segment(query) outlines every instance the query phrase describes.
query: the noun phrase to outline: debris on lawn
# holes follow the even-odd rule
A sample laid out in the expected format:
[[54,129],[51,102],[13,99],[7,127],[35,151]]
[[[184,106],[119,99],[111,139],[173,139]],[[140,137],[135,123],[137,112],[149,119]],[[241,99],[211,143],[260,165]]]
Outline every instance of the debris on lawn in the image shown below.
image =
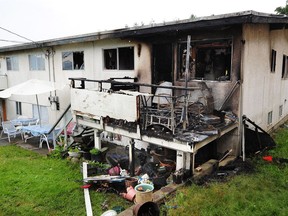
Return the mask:
[[191,180],[193,181],[192,182],[198,185],[207,185],[212,182],[226,182],[232,177],[236,175],[238,175],[242,173],[247,173],[247,174],[256,172],[255,171],[255,166],[252,162],[252,161],[248,159],[244,161],[240,158],[239,158],[227,165],[222,167],[220,167],[214,172],[210,175],[204,177],[196,181]]
[[284,163],[288,163],[288,159],[284,158],[272,157],[274,156],[267,155],[269,156],[264,156],[261,158],[265,161],[270,162],[274,162],[280,164]]

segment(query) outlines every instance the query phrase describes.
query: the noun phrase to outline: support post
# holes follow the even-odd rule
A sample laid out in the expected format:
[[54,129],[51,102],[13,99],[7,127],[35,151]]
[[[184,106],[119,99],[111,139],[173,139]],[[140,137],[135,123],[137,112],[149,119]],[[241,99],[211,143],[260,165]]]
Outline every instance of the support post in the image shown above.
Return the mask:
[[180,169],[184,168],[185,164],[185,153],[181,151],[177,151],[176,162],[176,170],[180,170]]
[[197,153],[197,152],[196,150],[193,154],[192,152],[192,158],[191,171],[192,176],[193,176],[195,168],[195,157]]
[[130,176],[134,176],[135,174],[135,143],[134,139],[132,139],[130,140],[129,151],[129,164]]
[[[89,216],[93,216],[91,201],[90,197],[89,190],[88,188],[85,188],[84,191],[85,204],[86,210],[86,215]],[[83,162],[83,179],[87,178],[88,177],[87,164],[86,162]]]
[[185,154],[185,168],[186,170],[190,170],[191,168],[191,153],[187,152]]
[[99,149],[103,148],[101,146],[101,140],[100,136],[101,132],[96,129],[94,129],[94,147],[98,149]]

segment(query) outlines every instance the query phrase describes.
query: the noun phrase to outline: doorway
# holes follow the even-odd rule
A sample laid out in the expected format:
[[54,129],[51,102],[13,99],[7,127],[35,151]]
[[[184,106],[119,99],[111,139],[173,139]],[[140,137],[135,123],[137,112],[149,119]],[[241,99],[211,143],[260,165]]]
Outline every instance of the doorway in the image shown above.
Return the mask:
[[153,47],[153,77],[152,75],[153,81],[152,79],[153,84],[158,84],[163,81],[173,82],[173,74],[172,51],[172,44],[170,43],[165,43],[163,44],[154,44]]

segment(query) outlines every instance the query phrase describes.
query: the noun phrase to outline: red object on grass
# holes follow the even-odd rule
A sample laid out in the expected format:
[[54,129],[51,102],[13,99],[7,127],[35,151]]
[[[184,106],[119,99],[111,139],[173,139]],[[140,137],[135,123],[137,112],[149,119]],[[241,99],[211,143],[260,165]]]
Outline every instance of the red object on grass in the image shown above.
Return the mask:
[[263,160],[270,162],[274,161],[273,160],[273,157],[271,156],[265,156],[264,155]]
[[81,186],[81,188],[86,189],[91,187],[91,184],[88,184]]

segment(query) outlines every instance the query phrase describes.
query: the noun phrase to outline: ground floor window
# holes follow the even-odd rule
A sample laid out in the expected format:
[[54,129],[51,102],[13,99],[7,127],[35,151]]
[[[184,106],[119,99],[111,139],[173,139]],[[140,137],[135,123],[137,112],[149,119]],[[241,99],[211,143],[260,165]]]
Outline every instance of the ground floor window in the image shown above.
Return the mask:
[[22,115],[22,106],[21,102],[16,101],[16,115]]
[[198,41],[192,41],[190,46],[190,50],[187,52],[187,43],[178,43],[178,72],[177,76],[178,80],[185,80],[186,62],[186,55],[189,54],[188,75],[189,80],[193,79],[208,80],[220,80],[218,81],[226,80],[230,80],[231,64],[232,40],[228,39],[220,39],[222,40]]

